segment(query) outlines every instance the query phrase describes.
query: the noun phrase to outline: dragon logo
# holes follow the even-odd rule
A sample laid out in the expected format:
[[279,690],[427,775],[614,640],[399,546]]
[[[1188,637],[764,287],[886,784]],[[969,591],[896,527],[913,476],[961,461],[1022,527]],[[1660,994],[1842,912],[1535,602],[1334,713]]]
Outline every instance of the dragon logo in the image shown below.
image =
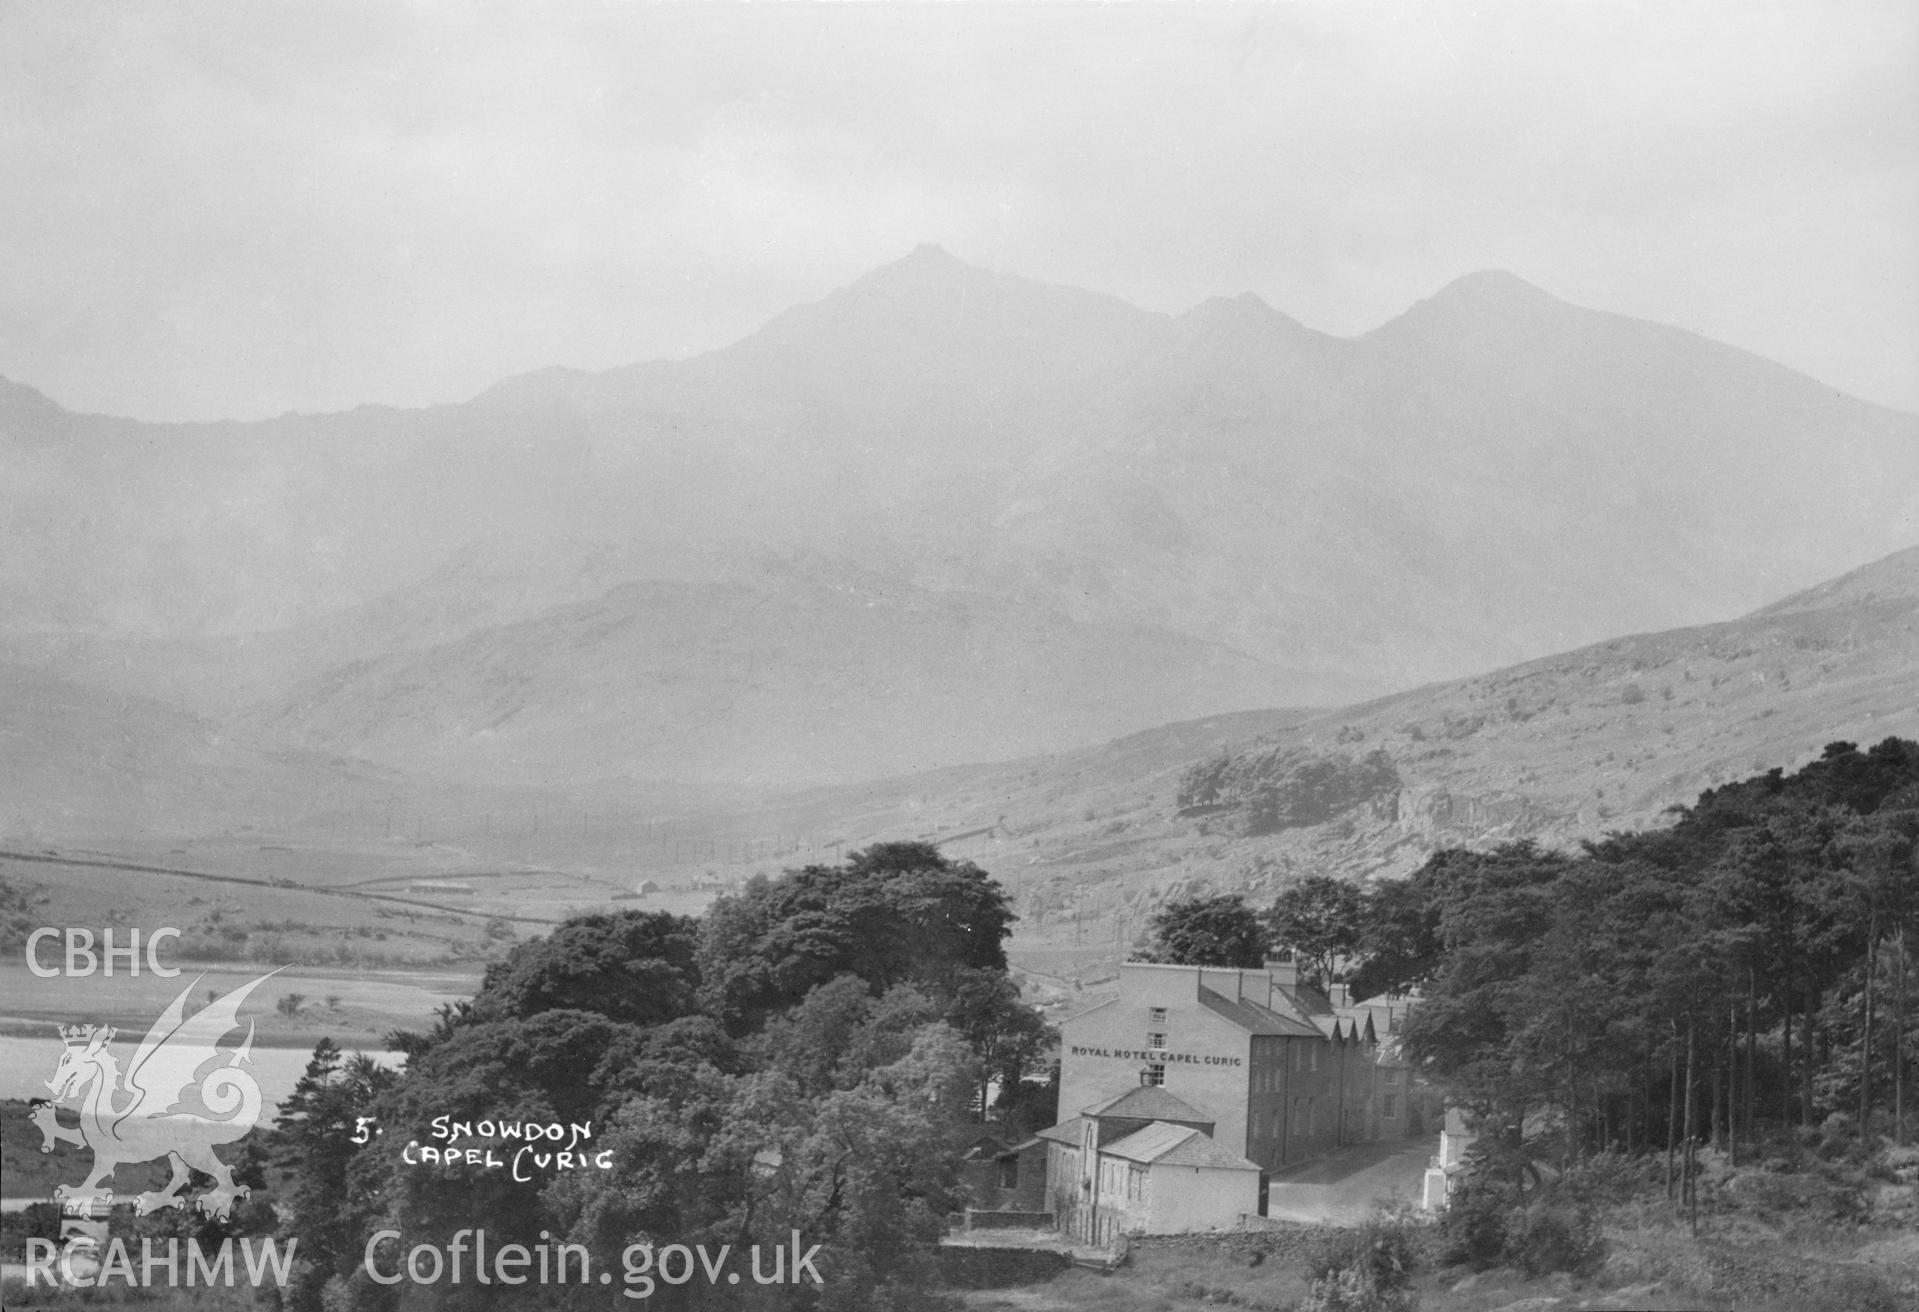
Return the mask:
[[[44,1135],[43,1152],[51,1151],[56,1140],[78,1143],[94,1152],[93,1170],[81,1186],[58,1185],[53,1195],[71,1215],[109,1204],[115,1195],[101,1184],[120,1165],[169,1157],[173,1175],[165,1189],[140,1193],[135,1200],[138,1214],[186,1206],[180,1191],[190,1182],[190,1166],[215,1178],[216,1186],[195,1201],[206,1216],[226,1220],[237,1200],[251,1191],[233,1180],[231,1170],[213,1151],[214,1146],[239,1141],[254,1127],[261,1110],[261,1093],[253,1076],[240,1067],[251,1063],[252,1023],[238,1049],[222,1050],[218,1042],[239,1026],[238,1010],[247,997],[276,971],[256,978],[186,1018],[185,1007],[198,978],[178,995],[148,1031],[122,1077],[118,1059],[109,1047],[118,1031],[104,1025],[60,1027],[65,1048],[47,1086],[53,1093],[51,1104],[37,1100],[32,1116]],[[78,1128],[59,1125],[55,1108],[68,1100],[80,1100]]]

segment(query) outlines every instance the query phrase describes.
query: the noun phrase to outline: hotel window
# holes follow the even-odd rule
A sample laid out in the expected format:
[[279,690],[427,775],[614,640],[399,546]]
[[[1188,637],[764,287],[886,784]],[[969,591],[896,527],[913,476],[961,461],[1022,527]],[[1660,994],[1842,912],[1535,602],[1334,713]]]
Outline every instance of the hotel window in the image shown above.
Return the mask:
[[1149,1007],[1149,1021],[1155,1025],[1160,1025],[1165,1023],[1167,1019],[1167,1009],[1163,1007]]
[[1162,1031],[1148,1031],[1146,1038],[1146,1046],[1150,1049],[1163,1049],[1168,1046],[1166,1033]]
[[1147,1066],[1143,1080],[1144,1084],[1154,1087],[1162,1087],[1165,1082],[1165,1065],[1161,1063],[1154,1063]]

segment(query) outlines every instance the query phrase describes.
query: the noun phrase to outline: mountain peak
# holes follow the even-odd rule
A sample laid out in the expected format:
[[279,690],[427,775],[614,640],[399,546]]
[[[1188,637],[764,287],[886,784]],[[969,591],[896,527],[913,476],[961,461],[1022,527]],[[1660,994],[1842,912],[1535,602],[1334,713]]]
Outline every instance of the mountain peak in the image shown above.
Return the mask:
[[1441,312],[1455,315],[1487,313],[1518,315],[1568,308],[1565,302],[1515,274],[1504,270],[1483,270],[1461,276],[1448,283],[1433,295],[1415,304],[1406,315]]
[[804,358],[829,388],[841,386],[840,376],[858,360],[862,370],[883,357],[893,370],[929,368],[976,394],[981,371],[990,367],[1005,386],[1018,377],[1038,386],[1062,371],[1077,375],[1132,358],[1166,325],[1166,318],[1104,295],[1040,282],[970,264],[935,244],[924,243],[902,258],[875,269],[819,301],[786,311],[746,340],[726,350],[736,355],[779,352],[790,361]]
[[35,388],[0,376],[0,439],[29,446],[41,446],[57,440],[70,429],[75,417],[56,402]]
[[1570,305],[1515,274],[1502,270],[1483,270],[1458,277],[1370,334],[1396,335],[1415,330],[1436,330],[1449,336],[1462,328],[1498,324],[1520,327],[1535,324],[1572,309]]
[[1432,299],[1470,297],[1478,299],[1500,298],[1505,299],[1517,298],[1557,300],[1547,292],[1510,271],[1498,269],[1487,269],[1465,274],[1446,284]]
[[967,263],[935,243],[921,243],[905,256],[876,268],[854,282],[849,289],[880,285],[909,284],[924,285],[944,283],[959,279],[991,279],[995,277],[989,270]]
[[63,411],[62,407],[37,389],[0,375],[0,408],[27,410],[50,414]]
[[1218,327],[1258,327],[1270,329],[1277,326],[1296,331],[1304,327],[1297,320],[1272,306],[1256,293],[1248,291],[1232,297],[1218,296],[1207,299],[1178,317],[1181,324],[1202,329]]

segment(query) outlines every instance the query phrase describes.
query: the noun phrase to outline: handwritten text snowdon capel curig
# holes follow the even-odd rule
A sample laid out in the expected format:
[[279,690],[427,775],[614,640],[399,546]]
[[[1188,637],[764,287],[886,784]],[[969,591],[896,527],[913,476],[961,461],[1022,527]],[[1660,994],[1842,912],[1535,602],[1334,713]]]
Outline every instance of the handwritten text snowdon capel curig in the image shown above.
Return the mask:
[[[433,1118],[430,1129],[431,1144],[410,1139],[401,1157],[409,1165],[469,1166],[490,1169],[509,1167],[514,1181],[532,1181],[534,1171],[612,1168],[611,1149],[590,1150],[582,1145],[593,1138],[591,1122],[566,1123],[491,1119],[456,1121],[444,1115]],[[372,1118],[358,1118],[353,1142],[363,1143],[382,1130],[372,1127]]]

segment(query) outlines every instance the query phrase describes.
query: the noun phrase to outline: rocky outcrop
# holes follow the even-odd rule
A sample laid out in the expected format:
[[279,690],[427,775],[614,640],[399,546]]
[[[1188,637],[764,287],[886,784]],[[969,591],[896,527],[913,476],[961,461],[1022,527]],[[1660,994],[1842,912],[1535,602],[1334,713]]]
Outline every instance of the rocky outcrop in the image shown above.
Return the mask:
[[1525,794],[1505,792],[1469,794],[1434,785],[1405,788],[1396,795],[1394,817],[1399,833],[1436,846],[1465,841],[1538,837],[1576,823],[1577,817],[1573,812],[1552,808]]

